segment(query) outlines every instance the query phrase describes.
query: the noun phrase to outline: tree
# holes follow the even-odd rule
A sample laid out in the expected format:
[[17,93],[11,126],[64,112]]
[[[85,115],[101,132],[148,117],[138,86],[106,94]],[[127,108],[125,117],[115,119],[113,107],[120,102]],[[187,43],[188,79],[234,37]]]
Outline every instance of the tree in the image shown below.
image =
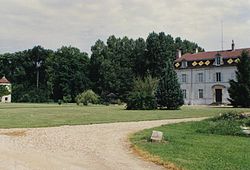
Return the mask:
[[152,110],[157,108],[156,100],[155,96],[155,92],[158,82],[158,80],[149,76],[148,76],[144,78],[139,78],[135,79],[134,83],[134,87],[132,91],[130,92],[127,103],[127,109],[130,110]]
[[182,92],[180,88],[180,84],[178,82],[177,75],[175,71],[174,70],[172,62],[167,62],[166,65],[165,71],[163,76],[160,80],[158,85],[156,93],[157,103],[160,108],[175,109],[177,109],[184,104],[183,96]]
[[230,98],[229,100],[234,107],[250,107],[250,60],[249,55],[247,51],[243,51],[240,58],[240,62],[237,65],[236,77],[236,81],[234,80],[230,80],[229,82],[230,86],[228,90]]
[[8,87],[4,85],[0,85],[0,100],[3,96],[8,95],[10,94],[10,91],[6,88]]
[[77,48],[73,47],[69,46],[71,47],[62,47],[49,57],[47,61],[48,65],[49,84],[53,98],[56,101],[60,99],[61,100],[66,97],[68,101],[70,96],[71,98],[71,103],[75,99],[76,95],[85,90],[89,88],[90,84],[90,81],[88,77],[89,59],[87,53],[83,53]]

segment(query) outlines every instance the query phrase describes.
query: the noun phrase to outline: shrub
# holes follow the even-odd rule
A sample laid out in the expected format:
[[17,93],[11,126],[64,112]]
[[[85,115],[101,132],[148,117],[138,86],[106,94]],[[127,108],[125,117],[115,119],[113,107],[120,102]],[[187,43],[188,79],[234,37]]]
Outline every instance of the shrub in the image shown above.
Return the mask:
[[65,95],[67,96],[63,96],[63,101],[64,103],[68,103],[72,101],[71,95]]
[[153,78],[150,76],[147,77],[143,79],[139,78],[138,78],[134,80],[134,87],[132,92],[130,92],[130,93],[127,100],[127,109],[130,110],[134,109],[135,110],[152,110],[157,108],[156,99],[154,94],[157,86],[158,80]]
[[200,122],[196,131],[200,133],[214,134],[223,135],[233,135],[243,136],[242,129],[239,127],[245,124],[247,126],[248,122],[250,125],[250,119],[248,118],[243,114],[242,114],[235,112],[228,112],[216,117]]
[[131,93],[128,99],[127,105],[127,109],[130,110],[134,109],[135,110],[152,110],[157,108],[157,105],[155,97],[152,95],[147,94],[143,92],[134,92],[132,93]]
[[233,121],[223,120],[219,120],[221,121],[206,121],[200,122],[204,124],[200,126],[197,130],[197,132],[202,133],[212,134],[225,135],[239,135],[241,134],[241,130],[239,122]]
[[82,93],[76,96],[76,102],[78,106],[80,103],[83,103],[83,105],[88,105],[89,103],[96,104],[99,102],[99,96],[96,94],[91,90],[87,90]]
[[227,112],[229,113],[224,113],[219,116],[215,117],[210,120],[214,121],[225,120],[232,121],[241,120],[246,118],[244,115],[236,112]]
[[60,98],[58,101],[58,105],[61,105],[62,104],[62,100]]

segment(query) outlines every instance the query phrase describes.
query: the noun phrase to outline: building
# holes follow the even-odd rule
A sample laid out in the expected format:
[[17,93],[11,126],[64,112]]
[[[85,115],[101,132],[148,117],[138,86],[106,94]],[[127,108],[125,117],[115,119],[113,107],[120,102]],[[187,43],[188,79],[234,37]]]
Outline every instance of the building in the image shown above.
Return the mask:
[[221,51],[199,52],[196,49],[196,53],[192,54],[188,53],[182,56],[180,51],[178,52],[177,57],[174,64],[179,80],[184,97],[185,104],[195,105],[210,104],[216,103],[219,104],[227,104],[230,102],[228,100],[229,96],[228,92],[229,84],[229,80],[237,78],[235,73],[237,61],[239,63],[242,51],[245,50],[250,52],[250,48],[240,49],[236,49],[233,41],[231,50]]
[[[0,81],[0,86],[6,86],[10,92],[11,90],[11,83],[7,80],[5,76],[1,78]],[[0,98],[2,103],[10,103],[11,101],[11,94],[4,96],[1,98]]]

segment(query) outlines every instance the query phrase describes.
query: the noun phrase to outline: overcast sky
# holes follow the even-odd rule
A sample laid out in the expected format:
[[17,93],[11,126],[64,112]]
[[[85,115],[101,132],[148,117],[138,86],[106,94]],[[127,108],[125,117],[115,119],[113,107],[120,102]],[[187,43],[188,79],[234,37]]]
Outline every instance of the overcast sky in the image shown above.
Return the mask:
[[13,52],[31,48],[36,45],[41,45],[46,48],[55,49],[59,48],[63,45],[71,45],[79,48],[83,51],[90,52],[90,49],[97,39],[106,40],[108,36],[113,34],[118,37],[127,36],[133,38],[141,37],[146,38],[149,32],[153,31],[158,32],[162,31],[175,37],[179,36],[183,39],[187,39],[196,42],[207,51],[221,49],[221,22],[223,19],[224,31],[224,49],[230,49],[232,39],[234,39],[236,44],[236,48],[250,47],[250,0],[0,0],[0,19],[1,23],[0,30],[0,53]]

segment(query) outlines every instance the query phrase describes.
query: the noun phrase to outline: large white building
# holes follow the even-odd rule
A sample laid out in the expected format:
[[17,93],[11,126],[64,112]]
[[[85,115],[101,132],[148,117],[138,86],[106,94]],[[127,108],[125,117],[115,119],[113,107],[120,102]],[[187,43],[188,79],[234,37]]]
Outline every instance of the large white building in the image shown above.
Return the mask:
[[[0,86],[6,86],[10,92],[11,92],[11,83],[7,80],[5,76],[1,78],[0,81]],[[11,101],[11,93],[9,95],[4,96],[0,97],[0,102],[5,103],[10,103]]]
[[229,80],[237,78],[235,73],[237,61],[239,63],[242,51],[245,50],[250,52],[250,48],[242,49],[234,49],[234,43],[232,43],[232,50],[222,51],[198,52],[192,54],[188,53],[183,55],[179,52],[174,64],[179,80],[184,97],[185,104],[195,105],[210,104],[214,103],[221,104],[223,103],[228,104],[229,102],[228,100],[229,96],[228,92],[229,84]]

